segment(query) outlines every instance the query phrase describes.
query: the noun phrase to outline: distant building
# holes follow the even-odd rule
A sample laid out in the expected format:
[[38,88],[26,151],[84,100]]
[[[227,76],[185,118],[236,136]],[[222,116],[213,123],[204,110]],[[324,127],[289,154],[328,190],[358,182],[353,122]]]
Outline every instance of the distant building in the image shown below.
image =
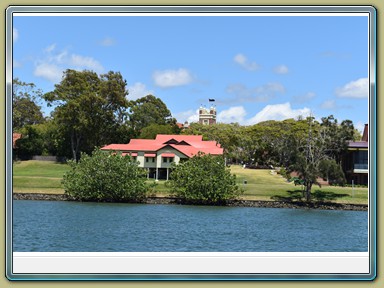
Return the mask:
[[139,166],[147,169],[148,173],[148,178],[160,179],[164,179],[168,180],[171,166],[173,162],[177,164],[180,162],[188,159],[196,155],[200,152],[213,155],[223,155],[223,150],[217,142],[213,141],[203,141],[201,135],[166,135],[158,134],[155,139],[131,139],[128,144],[111,144],[101,148],[101,150],[108,151],[121,151],[123,156],[128,154],[129,155],[139,162]]
[[179,129],[183,130],[189,128],[189,125],[188,121],[183,122],[185,123],[181,123],[177,122],[176,125],[177,125]]
[[364,130],[363,135],[361,141],[352,141],[348,143],[348,151],[346,155],[343,160],[343,168],[348,184],[351,184],[352,182],[357,185],[368,185],[368,155],[369,157],[368,148],[368,124],[366,124]]
[[17,148],[16,145],[16,141],[20,139],[22,136],[22,134],[18,133],[13,133],[13,149]]
[[205,107],[201,106],[199,109],[199,123],[205,125],[211,125],[216,124],[216,108],[213,106],[212,105],[209,109]]

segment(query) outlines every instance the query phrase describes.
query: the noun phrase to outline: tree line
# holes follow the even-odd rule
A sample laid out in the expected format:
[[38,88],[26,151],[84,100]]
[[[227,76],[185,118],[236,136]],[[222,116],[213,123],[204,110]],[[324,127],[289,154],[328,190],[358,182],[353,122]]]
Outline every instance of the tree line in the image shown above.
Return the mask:
[[[345,180],[340,168],[343,157],[347,150],[347,141],[360,139],[359,134],[350,120],[344,120],[340,122],[331,115],[322,118],[318,121],[312,117],[263,122],[249,126],[243,126],[236,123],[227,124],[219,123],[210,126],[192,122],[188,129],[180,130],[165,103],[151,94],[135,100],[129,100],[126,81],[118,71],[99,75],[89,70],[79,71],[68,69],[63,74],[61,82],[55,85],[53,90],[45,94],[32,83],[25,83],[18,79],[13,79],[13,131],[21,133],[23,137],[16,142],[15,155],[21,159],[28,159],[34,155],[48,155],[61,156],[79,161],[81,153],[91,154],[94,148],[113,143],[128,143],[131,138],[154,138],[158,134],[190,134],[203,135],[204,140],[215,140],[224,148],[224,154],[227,164],[236,163],[254,167],[281,167],[281,173],[298,172],[306,191],[310,191],[318,176],[324,177],[336,184],[342,184]],[[43,102],[54,108],[50,116],[44,117],[40,107]]]
[[[92,71],[79,71],[67,69],[64,73],[61,82],[55,85],[54,90],[45,94],[32,83],[25,83],[18,79],[13,79],[13,118],[13,132],[22,133],[22,138],[17,141],[15,156],[21,159],[28,159],[34,155],[48,155],[61,156],[78,161],[82,152],[89,154],[96,148],[112,143],[128,143],[131,138],[151,138],[158,133],[169,134],[179,134],[180,130],[166,105],[157,97],[150,95],[134,100],[128,100],[127,83],[119,72],[111,71],[105,74],[99,75]],[[44,117],[40,107],[43,102],[54,109],[48,117]]]

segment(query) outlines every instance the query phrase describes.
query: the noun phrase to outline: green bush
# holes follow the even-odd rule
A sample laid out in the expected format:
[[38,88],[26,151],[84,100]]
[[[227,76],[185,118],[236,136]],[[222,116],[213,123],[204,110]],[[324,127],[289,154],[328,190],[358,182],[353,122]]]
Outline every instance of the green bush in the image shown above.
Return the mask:
[[91,156],[83,153],[79,162],[72,161],[68,162],[71,168],[63,177],[63,185],[66,194],[76,200],[84,201],[117,202],[124,202],[139,201],[144,199],[149,188],[146,184],[146,173],[143,168],[138,167],[138,163],[134,161],[130,156],[123,156],[119,153],[106,153],[96,149]]
[[187,161],[174,165],[174,168],[170,176],[170,180],[168,184],[171,188],[171,193],[175,196],[183,200],[188,203],[195,204],[225,204],[227,200],[236,199],[242,192],[238,185],[236,183],[236,176],[231,174],[229,168],[226,167],[223,157],[220,157],[209,155],[198,154]]

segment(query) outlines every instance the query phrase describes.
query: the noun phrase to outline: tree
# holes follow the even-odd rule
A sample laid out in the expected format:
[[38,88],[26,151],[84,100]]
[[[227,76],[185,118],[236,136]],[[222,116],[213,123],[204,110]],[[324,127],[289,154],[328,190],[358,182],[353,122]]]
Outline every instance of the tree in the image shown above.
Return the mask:
[[63,177],[63,183],[65,194],[76,200],[83,201],[110,202],[123,202],[140,201],[144,199],[149,188],[146,184],[146,171],[142,168],[138,167],[138,163],[134,161],[130,156],[121,156],[121,154],[112,153],[107,153],[97,149],[90,155],[83,153],[79,162],[69,161],[70,169]]
[[336,163],[341,164],[341,161],[345,153],[347,152],[348,142],[354,140],[355,132],[354,126],[351,120],[345,120],[338,124],[337,119],[335,119],[333,115],[329,115],[331,116],[321,118],[321,124],[320,124],[323,128],[323,130],[327,152],[330,157],[336,161]]
[[182,199],[188,203],[207,204],[224,204],[229,200],[234,199],[239,196],[242,192],[236,182],[236,176],[231,174],[229,169],[225,165],[223,157],[218,156],[206,155],[199,153],[199,154],[184,162],[175,165],[170,177],[169,185],[170,185],[173,195]]
[[20,131],[23,136],[15,142],[17,147],[16,151],[17,157],[24,160],[31,159],[35,155],[41,155],[44,150],[44,137],[41,132],[36,125],[25,125]]
[[12,96],[12,115],[13,129],[17,131],[26,125],[30,125],[37,124],[44,122],[44,118],[41,111],[41,107],[37,104],[42,94],[41,90],[37,89],[34,83],[26,83],[21,81],[17,78],[13,79]]
[[320,177],[323,175],[321,165],[324,161],[329,159],[327,152],[325,133],[321,128],[318,122],[314,121],[314,117],[307,117],[308,125],[308,134],[305,145],[299,148],[296,160],[296,162],[290,167],[294,170],[298,172],[299,176],[303,183],[304,187],[304,191],[303,191],[306,201],[311,201],[311,191],[313,184],[321,185],[318,181],[318,177]]
[[329,184],[334,185],[344,186],[346,183],[346,179],[341,167],[334,159],[326,159],[321,162],[319,166],[319,169],[322,175],[321,176],[328,181]]
[[205,125],[198,123],[192,123],[188,128],[183,131],[183,134],[192,135],[203,135],[203,139],[218,142],[224,150],[224,156],[229,159],[238,157],[239,152],[238,149],[241,126],[237,123],[231,124],[218,123],[214,125]]
[[44,99],[48,101],[50,105],[55,104],[57,105],[52,115],[63,136],[62,139],[69,139],[73,159],[79,160],[80,152],[91,153],[95,146],[100,146],[111,142],[110,140],[116,130],[123,124],[128,102],[125,97],[128,94],[126,90],[126,82],[122,77],[120,73],[111,71],[99,77],[96,73],[88,70],[78,71],[69,69],[64,72],[63,80],[60,83],[55,85],[55,89],[51,92],[45,94]]
[[165,125],[161,125],[153,123],[148,126],[147,126],[142,129],[139,137],[142,139],[155,139],[157,134],[179,134],[180,128],[176,125],[169,124]]
[[162,100],[152,95],[148,95],[131,102],[130,100],[129,109],[130,107],[129,120],[132,128],[139,134],[143,128],[153,124],[163,125],[172,123],[176,124],[176,120],[172,117],[171,113],[166,106]]

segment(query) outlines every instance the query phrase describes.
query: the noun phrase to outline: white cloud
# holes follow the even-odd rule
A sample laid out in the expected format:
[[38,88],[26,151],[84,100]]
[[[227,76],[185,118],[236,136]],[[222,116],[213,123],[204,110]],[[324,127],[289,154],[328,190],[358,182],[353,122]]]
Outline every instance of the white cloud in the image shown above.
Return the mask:
[[274,72],[277,74],[288,74],[289,72],[289,68],[285,65],[280,65],[274,68]]
[[84,56],[73,54],[70,57],[69,65],[77,67],[80,69],[86,69],[93,70],[98,73],[101,73],[104,69],[102,65],[96,60],[91,57]]
[[198,113],[199,115],[199,109],[196,110],[192,110],[191,108],[191,110],[180,112],[173,115],[177,120],[180,123],[184,123],[186,120],[189,124],[190,123],[198,122],[199,120]]
[[13,36],[13,42],[16,42],[18,40],[19,36],[18,30],[15,28],[13,28],[13,34],[12,32]]
[[285,93],[285,88],[282,84],[275,82],[271,82],[273,83],[268,83],[264,85],[251,88],[249,88],[242,84],[235,84],[227,86],[227,92],[235,95],[237,97],[234,99],[230,99],[226,101],[222,100],[223,103],[227,103],[252,102],[265,102],[275,97],[277,93]]
[[362,135],[365,127],[365,123],[364,123],[360,121],[355,125],[354,124],[354,128],[358,130]]
[[368,96],[368,89],[369,87],[368,78],[361,78],[354,81],[352,81],[346,84],[342,87],[341,88],[337,88],[335,92],[337,96],[341,97],[350,98],[367,98]]
[[250,61],[248,60],[246,56],[240,53],[234,56],[234,62],[241,66],[243,68],[250,71],[254,71],[260,68],[258,64],[256,62]]
[[316,93],[312,92],[310,92],[306,93],[306,94],[293,97],[293,100],[298,103],[301,103],[308,102],[314,98],[316,97]]
[[54,64],[50,63],[41,63],[36,66],[34,71],[34,75],[38,77],[41,77],[51,82],[56,83],[60,82],[61,78],[62,78],[63,70],[58,66]]
[[217,116],[217,122],[226,123],[242,123],[244,122],[244,118],[246,115],[247,114],[243,106],[237,106],[236,107],[232,107],[227,110],[224,110],[220,112]]
[[22,65],[19,61],[15,60],[12,61],[13,67],[14,68],[18,68],[22,67]]
[[67,50],[57,51],[56,44],[53,44],[46,47],[43,51],[43,57],[35,62],[34,76],[41,77],[49,81],[56,83],[60,81],[62,77],[64,70],[69,69],[82,70],[86,69],[95,71],[97,73],[101,73],[104,71],[104,67],[98,61],[91,57],[74,54],[69,53]]
[[269,120],[278,120],[278,121],[287,119],[292,118],[296,118],[300,116],[306,117],[311,114],[311,110],[308,108],[296,109],[292,109],[290,103],[289,102],[282,104],[268,105],[265,107],[258,113],[255,116],[245,122],[248,125],[252,125],[261,122]]
[[177,70],[173,70],[155,71],[153,74],[153,79],[156,85],[162,88],[166,88],[171,87],[186,85],[192,82],[193,78],[188,70],[183,68],[181,68]]
[[115,39],[108,37],[104,38],[100,43],[100,45],[105,46],[112,46],[116,44],[116,43]]
[[54,44],[52,44],[44,49],[44,52],[49,53],[50,53],[55,50],[56,46],[55,42]]
[[323,102],[320,106],[320,108],[324,109],[328,109],[330,110],[335,109],[337,108],[336,101],[334,100],[327,100]]
[[154,92],[146,88],[145,84],[141,83],[142,82],[137,82],[127,88],[129,93],[127,97],[130,100],[136,100],[150,94],[154,94]]

